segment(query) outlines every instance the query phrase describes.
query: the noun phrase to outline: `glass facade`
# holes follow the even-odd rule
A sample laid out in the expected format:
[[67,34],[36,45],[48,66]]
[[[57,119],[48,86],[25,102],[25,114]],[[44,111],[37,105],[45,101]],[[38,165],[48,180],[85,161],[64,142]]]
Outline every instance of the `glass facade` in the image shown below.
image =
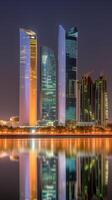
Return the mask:
[[101,77],[95,81],[95,118],[98,125],[101,125],[106,126],[106,125],[108,121],[108,98],[107,87],[107,83],[104,77],[103,76],[99,76]]
[[19,115],[20,125],[35,126],[37,123],[37,38],[36,33],[35,33],[30,30],[20,29],[20,111]]
[[82,78],[80,82],[80,89],[79,87],[80,91],[80,121],[83,122],[91,122],[95,120],[94,117],[94,102],[95,98],[94,93],[94,84],[90,76],[86,75],[84,76],[82,76]]
[[78,47],[78,32],[76,28],[75,27],[71,28],[68,32],[65,31],[62,26],[59,26],[59,31],[58,50],[58,119],[59,123],[65,124],[66,121],[72,121],[70,120],[76,121],[76,110],[77,92],[77,67]]
[[58,120],[59,124],[65,124],[66,112],[66,56],[65,49],[66,51],[65,38],[65,31],[64,29],[60,24],[59,28],[58,45]]
[[66,120],[76,120],[76,108],[77,88],[76,90],[77,84],[77,66],[78,48],[78,32],[76,28],[74,27],[73,27],[69,30],[71,31],[66,32]]
[[54,54],[54,52],[50,49],[46,47],[42,47],[41,50],[41,93],[42,111],[42,119],[47,120],[56,120],[56,62]]

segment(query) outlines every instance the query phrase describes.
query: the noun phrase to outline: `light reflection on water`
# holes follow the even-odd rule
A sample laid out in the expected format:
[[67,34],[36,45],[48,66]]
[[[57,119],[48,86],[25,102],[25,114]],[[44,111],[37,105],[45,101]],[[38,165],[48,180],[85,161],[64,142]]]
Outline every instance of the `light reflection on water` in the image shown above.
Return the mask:
[[[15,139],[1,139],[0,143],[0,198],[2,194],[2,200],[4,199],[19,200],[62,200],[112,200],[112,139],[107,138],[101,139],[89,138],[83,138],[81,139],[77,138],[75,139],[25,139],[21,140]],[[7,185],[7,181],[6,182],[1,179],[7,180],[7,177],[11,177],[13,181],[12,182],[13,189],[11,189],[11,185],[2,189],[3,185]]]

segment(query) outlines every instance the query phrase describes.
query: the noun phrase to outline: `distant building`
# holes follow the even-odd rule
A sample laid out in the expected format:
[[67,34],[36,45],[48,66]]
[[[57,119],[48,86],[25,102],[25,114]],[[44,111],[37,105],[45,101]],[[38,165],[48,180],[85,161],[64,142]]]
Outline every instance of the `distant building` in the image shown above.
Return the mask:
[[37,37],[36,33],[30,30],[22,29],[20,29],[20,95],[19,93],[20,99],[20,108],[19,113],[20,125],[33,126],[35,126],[37,122]]
[[19,125],[19,117],[17,116],[12,116],[11,118],[10,116],[10,121],[9,121],[12,127],[18,127]]
[[79,96],[80,100],[78,101],[80,101],[79,105],[80,107],[78,115],[79,115],[79,121],[84,122],[90,122],[94,121],[94,98],[95,100],[94,93],[94,85],[92,80],[90,76],[86,75],[84,77],[83,75],[80,81],[80,83],[78,83],[78,89],[80,94]]
[[56,120],[56,61],[55,59],[54,52],[50,49],[46,47],[42,47],[41,50],[41,78],[40,76],[41,82],[41,116],[42,120]]
[[76,113],[76,122],[80,122],[80,118],[81,106],[80,108],[81,100],[81,84],[80,80],[78,81],[77,82],[77,100]]
[[72,120],[76,121],[76,110],[77,92],[77,67],[78,47],[78,32],[76,28],[77,27],[72,27],[67,33],[62,26],[59,26],[59,30],[58,47],[58,118],[59,124],[65,124],[66,121]]
[[90,76],[86,75],[84,77],[83,75],[81,79],[78,83],[78,104],[77,117],[78,115],[78,122],[83,122],[87,123],[88,122],[94,122],[99,126],[103,126],[104,128],[107,124],[108,120],[108,97],[107,86],[107,82],[104,78],[102,75],[101,77],[94,82],[92,80]]
[[95,82],[95,118],[97,125],[106,126],[108,121],[108,97],[107,86],[107,82],[103,76],[100,76],[99,79],[98,78]]

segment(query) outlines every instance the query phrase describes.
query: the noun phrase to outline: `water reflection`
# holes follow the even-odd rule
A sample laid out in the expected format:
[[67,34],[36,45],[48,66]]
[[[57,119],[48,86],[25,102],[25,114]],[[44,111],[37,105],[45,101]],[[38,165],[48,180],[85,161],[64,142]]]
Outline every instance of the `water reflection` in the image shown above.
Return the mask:
[[[18,180],[19,183],[17,185],[19,193],[16,199],[23,200],[84,200],[112,200],[112,139],[61,139],[59,140],[51,139],[33,140],[35,139],[23,140],[8,140],[6,139],[0,140],[0,170],[3,163],[2,163],[5,158],[9,158],[7,162],[7,166],[9,166],[9,163],[17,163],[14,167],[19,172],[15,175],[18,176],[18,179],[8,167],[9,175],[11,172],[11,176]],[[4,170],[4,179],[8,179],[5,176],[5,167],[2,171],[2,174]],[[0,187],[2,184],[1,178],[0,179]],[[4,167],[6,164],[4,162]],[[10,199],[13,200],[13,198]]]

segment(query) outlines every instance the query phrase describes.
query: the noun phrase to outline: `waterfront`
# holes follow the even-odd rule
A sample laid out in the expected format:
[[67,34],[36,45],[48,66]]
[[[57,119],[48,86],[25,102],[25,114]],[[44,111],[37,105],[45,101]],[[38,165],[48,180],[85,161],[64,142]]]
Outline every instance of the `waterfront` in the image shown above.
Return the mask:
[[89,200],[98,199],[112,200],[112,138],[86,138],[52,139],[36,139],[32,138],[30,139],[1,139],[0,142],[0,199],[2,196],[2,200],[32,200],[36,199],[41,200]]

